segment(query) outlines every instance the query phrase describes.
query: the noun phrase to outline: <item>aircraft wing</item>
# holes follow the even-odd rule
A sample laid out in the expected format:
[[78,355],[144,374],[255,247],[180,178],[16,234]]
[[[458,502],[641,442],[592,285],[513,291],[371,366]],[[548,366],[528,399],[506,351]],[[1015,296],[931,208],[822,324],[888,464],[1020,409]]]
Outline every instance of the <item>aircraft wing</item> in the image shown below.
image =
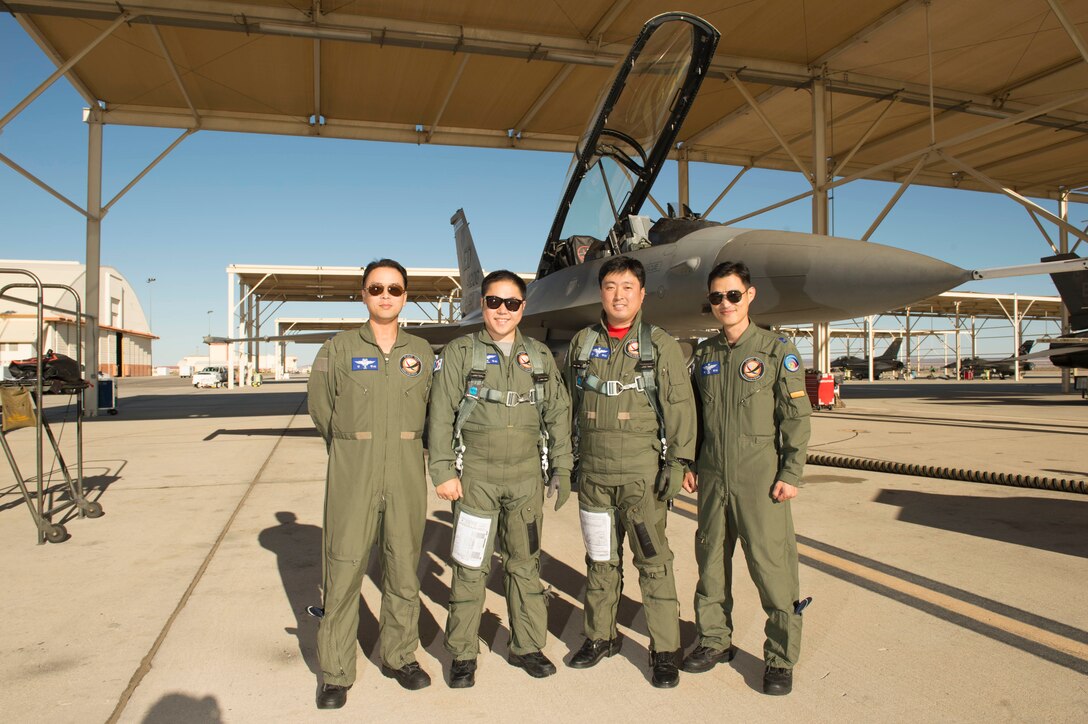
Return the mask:
[[248,336],[237,337],[205,336],[202,340],[204,344],[224,344],[253,341],[260,342],[290,342],[320,344],[336,335],[340,331],[324,331],[322,332],[300,333],[280,335]]
[[1048,358],[1074,353],[1084,352],[1088,351],[1088,344],[1076,345],[1054,349],[1043,350],[1000,360],[1002,362],[1009,362]]

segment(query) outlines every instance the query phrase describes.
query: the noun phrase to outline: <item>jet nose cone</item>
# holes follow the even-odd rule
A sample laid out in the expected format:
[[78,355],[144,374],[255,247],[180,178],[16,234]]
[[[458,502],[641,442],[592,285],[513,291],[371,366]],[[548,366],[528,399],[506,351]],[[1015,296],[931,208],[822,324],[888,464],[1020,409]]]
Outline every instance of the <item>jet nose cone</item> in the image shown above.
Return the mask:
[[758,295],[752,305],[752,314],[761,324],[776,324],[832,321],[885,312],[951,289],[971,278],[971,272],[930,257],[905,250],[864,241],[792,232],[757,230],[743,233],[726,243],[716,261],[743,261],[751,270]]

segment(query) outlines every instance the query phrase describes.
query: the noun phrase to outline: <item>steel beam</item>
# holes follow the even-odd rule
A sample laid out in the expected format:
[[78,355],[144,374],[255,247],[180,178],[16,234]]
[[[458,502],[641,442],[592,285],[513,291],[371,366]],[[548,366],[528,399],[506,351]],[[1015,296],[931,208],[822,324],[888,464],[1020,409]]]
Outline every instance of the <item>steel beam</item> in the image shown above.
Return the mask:
[[[85,329],[87,352],[86,372],[95,384],[99,379],[99,353],[98,349],[101,306],[100,291],[101,230],[102,212],[101,202],[103,127],[99,119],[98,108],[91,107],[86,119],[88,131],[87,195],[84,304],[87,317]],[[97,386],[93,386],[84,392],[84,414],[92,418],[98,414],[98,403]],[[108,319],[111,326],[114,320]]]
[[427,133],[425,142],[429,144],[452,97],[460,80],[469,59],[469,54],[462,54],[461,60],[450,83],[446,94]]
[[107,213],[113,205],[141,180],[160,162],[175,148],[184,140],[194,133],[194,130],[190,129],[185,131],[152,161],[120,191],[103,207],[102,211],[103,215]]
[[0,161],[14,170],[38,186],[82,215],[88,217],[88,212],[41,180],[29,171],[21,166],[4,154],[0,152]]
[[1084,232],[1010,188],[1001,184],[942,150],[937,150],[938,155],[946,161],[972,176],[982,183],[1005,195],[1041,216],[1081,239],[1088,239],[1088,235]]
[[928,161],[929,157],[928,154],[921,157],[911,171],[904,179],[896,191],[861,238],[862,241],[867,241],[879,226],[902,196],[918,174],[924,167]]
[[1083,60],[1088,63],[1088,45],[1076,26],[1068,16],[1059,0],[1047,0],[1049,6],[1057,19],[1064,29]]
[[62,76],[66,75],[72,67],[110,35],[122,24],[133,18],[128,13],[122,13],[98,36],[80,51],[69,58],[64,64],[59,67],[43,82],[21,101],[14,106],[0,121],[0,129],[2,129],[24,109]]
[[[794,162],[803,175],[809,177],[809,172],[767,115],[763,111],[759,103],[751,94],[737,75],[733,74],[730,79],[752,109],[776,139],[784,150]],[[818,183],[810,178],[810,183]]]

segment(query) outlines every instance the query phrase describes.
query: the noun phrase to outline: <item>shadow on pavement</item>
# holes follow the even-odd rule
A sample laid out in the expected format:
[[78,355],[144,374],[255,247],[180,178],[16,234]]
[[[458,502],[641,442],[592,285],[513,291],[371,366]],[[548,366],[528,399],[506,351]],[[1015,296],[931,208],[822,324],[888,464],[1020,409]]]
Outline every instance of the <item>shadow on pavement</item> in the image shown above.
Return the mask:
[[217,700],[210,695],[200,699],[182,693],[172,693],[164,696],[151,708],[142,720],[142,724],[186,724],[198,722],[202,724],[219,724],[223,721]]
[[1088,520],[1088,500],[1033,497],[995,498],[929,493],[917,491],[883,489],[875,498],[875,502],[901,507],[898,520],[911,523],[1088,559],[1088,540],[1084,536],[1085,525]]
[[261,416],[289,416],[295,413],[306,396],[305,391],[285,392],[265,391],[227,392],[211,389],[205,393],[151,394],[125,397],[118,400],[118,416],[103,415],[85,419],[85,424],[107,424],[112,421],[205,418],[227,418]]

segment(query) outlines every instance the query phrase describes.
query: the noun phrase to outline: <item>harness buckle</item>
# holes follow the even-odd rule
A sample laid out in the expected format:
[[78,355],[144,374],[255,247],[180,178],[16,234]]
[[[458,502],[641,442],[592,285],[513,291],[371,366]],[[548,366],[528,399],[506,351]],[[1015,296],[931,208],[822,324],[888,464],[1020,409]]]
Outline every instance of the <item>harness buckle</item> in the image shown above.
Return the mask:
[[520,397],[516,392],[507,390],[504,403],[506,407],[516,407],[522,401]]
[[645,392],[645,381],[643,377],[640,376],[635,378],[634,385],[634,389],[639,392]]
[[609,397],[614,397],[620,395],[623,390],[623,386],[621,382],[616,380],[609,380],[604,382],[603,388],[602,390],[605,395]]

